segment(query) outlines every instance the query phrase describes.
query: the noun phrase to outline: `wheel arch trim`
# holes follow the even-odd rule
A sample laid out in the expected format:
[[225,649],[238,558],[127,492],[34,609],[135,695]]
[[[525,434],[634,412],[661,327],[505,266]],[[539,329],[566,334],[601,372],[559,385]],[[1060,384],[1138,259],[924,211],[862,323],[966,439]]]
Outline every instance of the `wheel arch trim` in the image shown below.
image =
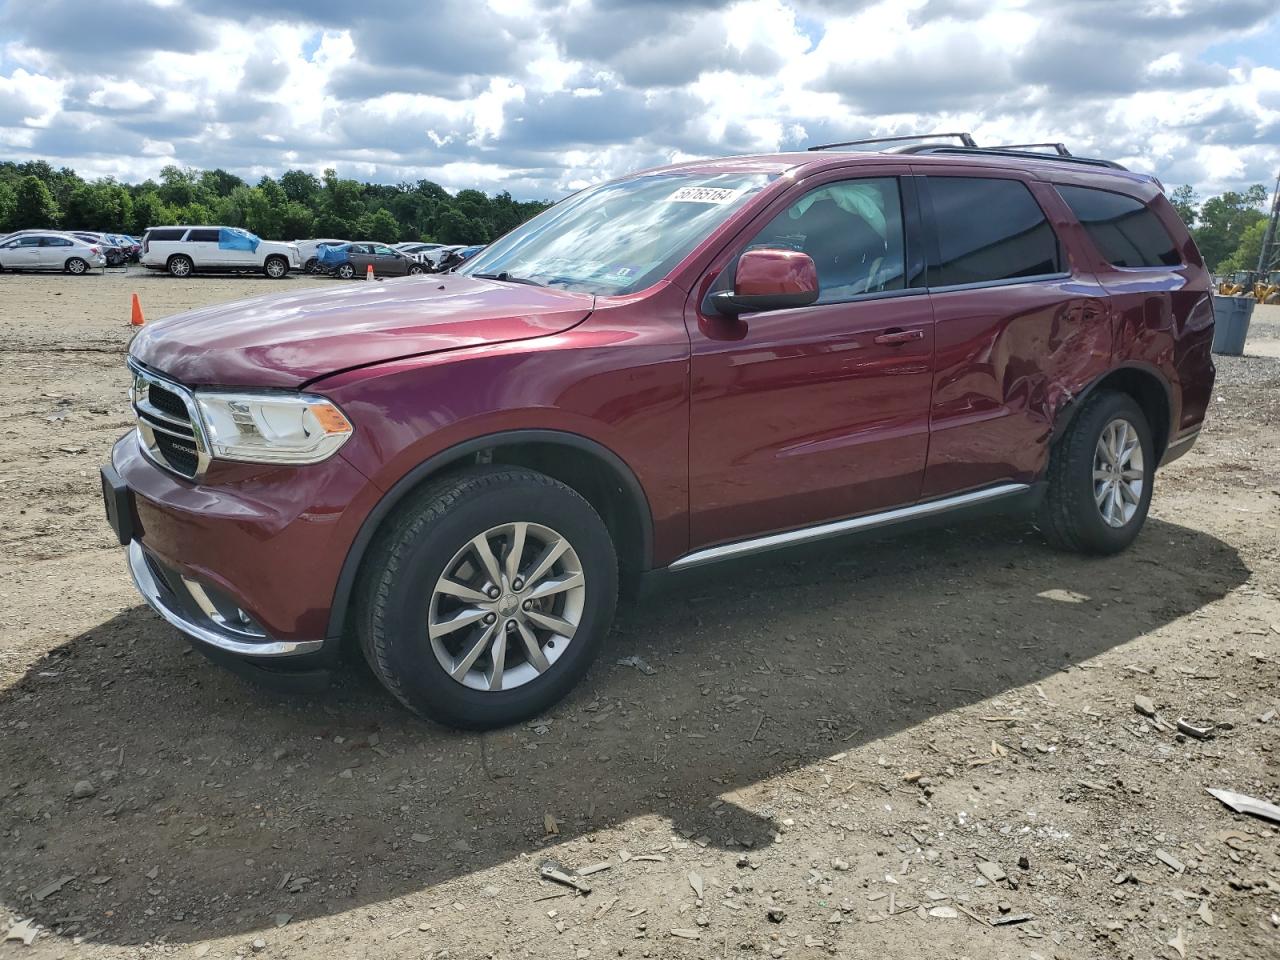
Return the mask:
[[[1119,373],[1127,371],[1142,375],[1159,384],[1164,394],[1169,419],[1162,429],[1164,446],[1158,453],[1156,459],[1159,464],[1164,452],[1174,441],[1175,406],[1173,389],[1166,376],[1157,367],[1137,362],[1126,362],[1113,367],[1092,380],[1078,393],[1074,395],[1060,408],[1055,421],[1049,444],[1050,448],[1060,441],[1083,407],[1086,400],[1098,389],[1106,385],[1107,381]],[[1157,428],[1158,424],[1152,424],[1153,431]]]
[[478,452],[495,447],[525,444],[544,444],[570,447],[596,457],[612,470],[639,514],[641,538],[640,550],[642,569],[651,568],[653,545],[653,520],[649,501],[635,473],[623,459],[602,444],[580,434],[550,429],[517,429],[489,434],[462,442],[430,456],[407,472],[386,491],[364,519],[347,552],[336,584],[330,609],[327,636],[329,640],[338,640],[342,634],[363,560],[374,537],[388,515],[428,477]]

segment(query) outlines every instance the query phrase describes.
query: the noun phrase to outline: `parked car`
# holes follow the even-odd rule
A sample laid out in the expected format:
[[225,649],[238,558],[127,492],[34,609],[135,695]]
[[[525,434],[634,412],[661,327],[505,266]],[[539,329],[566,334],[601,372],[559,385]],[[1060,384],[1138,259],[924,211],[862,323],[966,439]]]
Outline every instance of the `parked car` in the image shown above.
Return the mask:
[[195,272],[231,272],[258,271],[273,279],[282,279],[293,269],[300,269],[302,265],[298,248],[295,244],[262,240],[252,233],[239,228],[220,226],[171,226],[148,228],[143,237],[142,265],[149,269],[166,270],[174,277],[186,277]]
[[606,640],[620,585],[803,543],[984,509],[1032,512],[1049,543],[1089,554],[1115,554],[1140,534],[1159,467],[1188,452],[1198,436],[1214,386],[1212,289],[1200,254],[1156,180],[1102,161],[971,146],[956,147],[936,142],[869,153],[843,149],[693,162],[647,171],[581,191],[520,226],[452,273],[418,283],[349,286],[199,310],[143,327],[129,348],[137,428],[119,441],[102,476],[108,513],[143,597],[214,659],[278,684],[319,684],[336,667],[344,638],[353,638],[386,688],[408,708],[454,726],[486,729],[543,712],[577,683]]
[[106,260],[106,265],[112,267],[120,266],[126,263],[128,259],[128,252],[126,246],[116,241],[106,234],[88,231],[70,231],[71,235],[88,244],[98,246],[102,251]]
[[293,242],[298,249],[303,268],[308,274],[317,272],[319,247],[327,245],[334,246],[350,242],[337,239],[312,239],[310,240],[297,240]]
[[455,255],[465,247],[462,245],[444,245],[432,250],[422,253],[424,263],[432,272],[440,272],[460,261]]
[[108,234],[107,237],[116,245],[122,248],[125,252],[127,261],[132,262],[138,262],[141,254],[141,241],[128,235],[118,234]]
[[340,245],[326,247],[317,269],[344,280],[366,277],[369,266],[373,267],[375,276],[381,277],[415,275],[425,272],[425,267],[421,262],[384,244],[372,242],[353,242]]
[[92,268],[106,267],[106,258],[100,247],[86,242],[73,235],[56,231],[19,231],[0,240],[0,270],[21,271],[41,271],[50,270],[82,275]]
[[393,248],[421,262],[426,262],[426,255],[442,247],[442,244],[430,243],[407,242],[393,245]]

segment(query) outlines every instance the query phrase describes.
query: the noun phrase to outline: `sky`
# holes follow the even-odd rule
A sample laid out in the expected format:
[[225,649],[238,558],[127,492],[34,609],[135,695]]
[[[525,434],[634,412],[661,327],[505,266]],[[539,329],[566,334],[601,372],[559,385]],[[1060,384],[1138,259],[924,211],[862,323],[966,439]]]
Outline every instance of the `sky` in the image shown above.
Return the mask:
[[1274,179],[1280,164],[1280,3],[1270,0],[547,0],[0,0],[0,159],[37,160],[135,183],[169,165],[227,168],[251,181],[296,167],[378,182],[433,180],[450,189],[508,190],[519,199],[549,199],[631,170],[698,157],[775,151],[864,136],[968,130],[983,144],[1049,140],[1159,176],[1169,186],[1190,182],[1204,196]]

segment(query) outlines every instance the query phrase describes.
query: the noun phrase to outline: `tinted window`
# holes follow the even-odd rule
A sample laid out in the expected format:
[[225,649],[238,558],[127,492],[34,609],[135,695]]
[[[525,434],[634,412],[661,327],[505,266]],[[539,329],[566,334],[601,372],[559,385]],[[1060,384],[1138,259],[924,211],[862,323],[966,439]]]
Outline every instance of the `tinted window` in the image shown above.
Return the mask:
[[219,229],[193,229],[187,238],[189,242],[206,242],[217,243],[219,240]]
[[390,256],[395,256],[395,251],[388,247],[383,245],[376,245],[374,248],[374,252],[379,255]]
[[1107,191],[1080,187],[1058,186],[1058,190],[1106,260],[1115,266],[1130,267],[1179,265],[1182,261],[1175,243],[1153,212],[1139,200]]
[[927,274],[930,287],[996,281],[1060,273],[1060,262],[1057,238],[1033,195],[1021,181],[977,178],[930,177],[927,183],[932,200],[936,236],[936,257],[932,257]]
[[51,247],[72,246],[72,241],[66,238],[54,237],[41,238],[41,246]]
[[24,247],[35,247],[39,246],[42,238],[38,237],[22,237],[15,246]]
[[867,293],[902,289],[905,258],[900,194],[896,177],[847,181],[825,185],[807,193],[771,221],[752,242],[748,248],[780,248],[804,252],[812,258],[817,268],[820,294],[818,302],[834,302]]
[[181,240],[186,233],[185,228],[171,228],[165,229],[154,229],[147,231],[146,236],[149,242],[164,241],[172,241]]

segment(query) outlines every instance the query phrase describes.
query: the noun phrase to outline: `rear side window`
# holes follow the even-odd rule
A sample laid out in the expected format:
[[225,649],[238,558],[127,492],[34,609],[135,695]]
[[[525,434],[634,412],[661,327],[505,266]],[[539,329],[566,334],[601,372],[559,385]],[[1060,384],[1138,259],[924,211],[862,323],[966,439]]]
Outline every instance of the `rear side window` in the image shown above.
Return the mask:
[[215,228],[213,229],[193,229],[188,237],[188,242],[208,242],[215,243],[219,242],[219,230]]
[[1039,205],[1023,182],[1014,180],[950,177],[929,177],[928,188],[932,201],[936,246],[927,272],[930,287],[989,282],[1057,274],[1061,272],[1058,240]]
[[174,241],[181,240],[187,231],[183,229],[161,228],[148,231],[147,238],[149,242],[168,241]]
[[1182,261],[1174,241],[1157,217],[1145,204],[1133,198],[1103,190],[1059,185],[1057,189],[1107,261],[1117,267],[1178,266]]
[[73,244],[71,240],[65,238],[55,237],[46,237],[41,239],[41,245],[50,247],[59,246],[72,246]]

